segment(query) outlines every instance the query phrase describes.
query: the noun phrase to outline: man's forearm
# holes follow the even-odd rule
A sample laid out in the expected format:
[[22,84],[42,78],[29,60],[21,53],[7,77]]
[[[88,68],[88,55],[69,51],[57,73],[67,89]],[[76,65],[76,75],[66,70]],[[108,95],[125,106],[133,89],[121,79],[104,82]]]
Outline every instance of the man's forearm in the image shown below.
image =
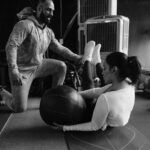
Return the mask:
[[73,61],[76,63],[80,63],[78,62],[82,60],[82,56],[78,55],[74,53],[68,48],[62,45],[58,44],[56,45],[59,47],[55,48],[58,50],[54,51],[59,55],[61,55],[61,57],[63,57],[65,59]]
[[62,54],[64,58],[71,60],[76,60],[76,61],[80,59],[82,57],[74,53],[69,49],[65,47],[63,49],[63,54]]

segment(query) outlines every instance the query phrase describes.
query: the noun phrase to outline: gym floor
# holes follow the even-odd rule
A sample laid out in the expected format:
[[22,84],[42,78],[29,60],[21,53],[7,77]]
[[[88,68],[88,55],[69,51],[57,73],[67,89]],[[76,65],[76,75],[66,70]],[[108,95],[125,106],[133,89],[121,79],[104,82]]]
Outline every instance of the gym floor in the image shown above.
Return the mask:
[[148,93],[141,91],[137,91],[136,93],[136,97],[135,106],[132,113],[131,117],[130,122],[135,127],[141,132],[150,140],[150,128],[149,130],[150,124],[150,93]]
[[42,120],[39,114],[39,109],[38,111],[39,106],[40,98],[30,98],[29,101],[28,109],[25,113],[15,114],[11,113],[7,107],[0,107],[0,150],[28,150],[32,149],[39,150],[43,149],[44,150],[51,149],[55,150],[59,149],[83,150],[122,150],[120,149],[129,150],[149,150],[150,142],[150,129],[149,131],[150,123],[150,93],[145,93],[141,91],[136,91],[136,100],[134,109],[132,113],[130,121],[128,125],[122,128],[113,129],[112,131],[103,132],[98,130],[96,133],[91,132],[83,133],[84,132],[64,133],[59,131],[55,131],[49,128]]

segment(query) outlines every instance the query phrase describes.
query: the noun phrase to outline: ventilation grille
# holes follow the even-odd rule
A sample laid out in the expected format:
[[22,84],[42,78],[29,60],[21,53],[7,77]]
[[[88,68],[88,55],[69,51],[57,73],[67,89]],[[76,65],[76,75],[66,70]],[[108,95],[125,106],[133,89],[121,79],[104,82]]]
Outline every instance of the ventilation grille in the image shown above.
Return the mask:
[[117,47],[116,42],[117,44],[117,22],[111,22],[109,23],[105,23],[91,24],[87,25],[87,41],[93,40],[97,43],[101,43],[102,44],[101,51],[102,52],[111,52],[116,51]]
[[119,51],[128,54],[128,49],[129,31],[129,20],[127,17],[121,16],[110,16],[112,17],[107,16],[107,18],[99,19],[89,19],[86,23],[85,21],[84,26],[80,27],[78,30],[78,35],[79,47],[78,45],[79,50],[79,54],[83,54],[84,52],[84,47],[87,42],[91,40],[93,40],[97,43],[95,44],[101,43],[102,47],[101,48],[101,53],[105,60],[105,56],[112,52]]
[[78,0],[78,12],[79,10],[78,20],[79,24],[80,24],[84,23],[87,19],[100,16],[111,15],[116,15],[117,11],[117,0]]

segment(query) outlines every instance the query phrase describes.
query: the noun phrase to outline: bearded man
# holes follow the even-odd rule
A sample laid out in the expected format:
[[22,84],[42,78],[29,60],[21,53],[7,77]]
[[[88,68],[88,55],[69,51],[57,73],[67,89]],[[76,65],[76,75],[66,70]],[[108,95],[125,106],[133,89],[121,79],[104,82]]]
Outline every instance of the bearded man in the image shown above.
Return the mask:
[[19,13],[16,15],[19,17],[19,21],[15,25],[11,33],[6,46],[6,53],[9,71],[9,75],[11,86],[11,93],[10,93],[1,87],[0,89],[0,93],[3,99],[10,109],[11,109],[15,112],[24,112],[27,108],[27,104],[29,91],[32,83],[35,78],[49,76],[47,75],[52,75],[52,88],[63,84],[66,74],[66,65],[63,61],[49,58],[47,60],[44,56],[46,51],[52,51],[60,56],[65,59],[72,61],[76,63],[82,62],[82,56],[78,55],[74,53],[69,49],[60,44],[56,38],[54,33],[48,26],[51,20],[55,8],[52,0],[39,0],[35,10],[29,7],[25,8]]

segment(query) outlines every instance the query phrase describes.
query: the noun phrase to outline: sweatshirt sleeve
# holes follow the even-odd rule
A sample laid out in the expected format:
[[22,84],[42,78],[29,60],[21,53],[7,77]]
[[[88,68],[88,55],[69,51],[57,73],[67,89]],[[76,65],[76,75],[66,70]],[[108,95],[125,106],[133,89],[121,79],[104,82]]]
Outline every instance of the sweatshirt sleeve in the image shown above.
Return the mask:
[[109,111],[109,107],[106,99],[104,95],[101,95],[98,99],[93,113],[92,118],[90,122],[84,123],[68,126],[63,126],[63,131],[96,131],[100,129],[105,129],[107,125],[106,121]]
[[57,54],[63,58],[67,60],[71,60],[77,63],[77,60],[78,62],[81,58],[81,56],[74,53],[68,48],[64,46],[61,44],[60,43],[55,37],[55,35],[53,31],[51,31],[51,40],[50,47],[49,47],[53,52]]
[[18,68],[17,63],[17,52],[18,48],[24,40],[26,38],[28,31],[27,26],[24,21],[21,21],[17,23],[14,27],[11,33],[6,46],[6,51],[8,66],[9,68],[13,68],[17,69]]

